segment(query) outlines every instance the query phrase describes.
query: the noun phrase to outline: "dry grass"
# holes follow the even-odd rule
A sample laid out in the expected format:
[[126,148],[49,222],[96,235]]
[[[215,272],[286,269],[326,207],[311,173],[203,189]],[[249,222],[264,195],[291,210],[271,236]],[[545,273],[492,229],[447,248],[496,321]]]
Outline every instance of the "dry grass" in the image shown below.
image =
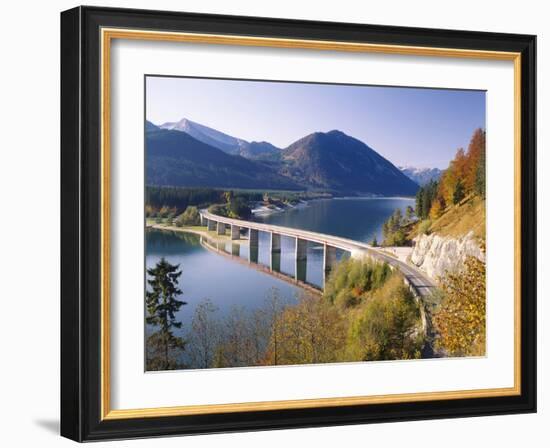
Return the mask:
[[475,237],[485,240],[486,232],[486,218],[485,201],[478,197],[469,197],[464,199],[461,203],[448,207],[442,215],[431,224],[430,232],[435,232],[443,236],[460,237],[466,235],[469,231],[473,231]]

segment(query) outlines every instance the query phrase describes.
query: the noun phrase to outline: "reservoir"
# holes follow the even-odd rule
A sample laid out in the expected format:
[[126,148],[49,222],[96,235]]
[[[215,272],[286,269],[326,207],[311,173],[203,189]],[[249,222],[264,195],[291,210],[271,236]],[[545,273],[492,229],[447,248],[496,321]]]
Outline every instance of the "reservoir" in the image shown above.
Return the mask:
[[[247,240],[232,242],[207,241],[196,234],[147,229],[146,234],[146,267],[151,268],[163,257],[172,264],[178,264],[182,274],[179,279],[179,286],[183,293],[178,299],[188,303],[181,308],[176,317],[182,324],[181,334],[189,333],[195,307],[206,298],[217,308],[216,312],[221,318],[231,313],[249,312],[262,307],[275,287],[283,303],[294,303],[298,294],[303,293],[303,288],[283,280],[281,275],[274,276],[269,273],[273,266],[269,245],[269,234],[259,232],[259,247],[250,263],[250,253]],[[307,205],[295,207],[281,212],[254,218],[262,222],[340,236],[368,243],[375,237],[382,242],[382,225],[398,207],[404,214],[407,206],[414,206],[414,198],[343,198],[310,201]],[[276,274],[285,274],[291,277],[298,277],[307,284],[321,288],[323,283],[323,248],[310,242],[307,248],[307,265],[297,265],[294,258],[294,239],[281,237],[281,256],[276,261]]]

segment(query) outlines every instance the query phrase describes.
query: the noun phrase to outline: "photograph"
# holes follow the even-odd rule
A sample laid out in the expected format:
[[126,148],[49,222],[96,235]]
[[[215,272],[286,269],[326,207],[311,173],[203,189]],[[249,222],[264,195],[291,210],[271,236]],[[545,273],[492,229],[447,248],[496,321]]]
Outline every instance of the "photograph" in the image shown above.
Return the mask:
[[264,367],[334,363],[395,362],[421,362],[425,359],[483,357],[486,353],[486,90],[319,83],[273,80],[205,78],[147,74],[144,78],[144,224],[145,228],[144,329],[145,371]]
[[[471,20],[471,7],[435,16],[425,28],[421,12],[391,7],[386,18],[340,7],[325,17],[295,3],[287,15],[226,7],[217,11],[182,11],[76,6],[60,14],[60,84],[42,92],[60,94],[60,127],[46,126],[60,141],[61,165],[44,171],[44,163],[30,164],[41,173],[60,173],[60,293],[60,330],[53,342],[58,346],[60,373],[59,394],[61,435],[78,442],[231,433],[329,427],[370,424],[369,437],[386,424],[430,424],[429,433],[438,440],[472,433],[451,428],[458,418],[485,417],[476,424],[482,441],[495,445],[494,434],[517,445],[524,434],[541,434],[532,424],[505,436],[500,415],[537,413],[540,344],[537,337],[538,246],[537,221],[541,215],[537,178],[537,41],[541,26],[516,26],[519,11],[500,15],[492,25],[463,29],[456,19]],[[26,218],[27,234],[44,238]],[[410,444],[410,431],[400,431],[401,442]],[[373,442],[388,441],[385,428]],[[50,193],[41,205],[52,208]]]

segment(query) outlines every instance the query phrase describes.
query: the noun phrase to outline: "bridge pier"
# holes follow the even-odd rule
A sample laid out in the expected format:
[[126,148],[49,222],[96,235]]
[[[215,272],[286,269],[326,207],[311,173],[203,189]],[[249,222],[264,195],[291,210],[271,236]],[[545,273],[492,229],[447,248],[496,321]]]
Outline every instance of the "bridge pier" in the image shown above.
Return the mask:
[[240,227],[236,225],[231,225],[231,240],[239,240],[240,238]]
[[270,265],[270,270],[276,272],[280,272],[281,270],[281,253],[279,252],[271,252]]
[[250,244],[249,247],[249,251],[248,258],[249,262],[254,263],[258,263],[259,257],[259,248],[257,244],[256,245]]
[[307,240],[296,238],[295,257],[295,280],[301,282],[306,282],[307,266]]
[[207,226],[208,222],[208,219],[206,218],[201,214],[200,215],[200,220],[201,226]]
[[273,232],[271,232],[270,235],[270,245],[271,253],[280,253],[281,251],[281,235]]
[[295,262],[295,279],[296,281],[305,283],[306,282],[307,272],[307,261],[306,259],[298,260],[298,258]]
[[259,241],[259,231],[255,229],[248,229],[249,246],[253,246],[258,247]]
[[216,222],[210,219],[208,219],[207,222],[207,230],[210,231],[215,231],[216,229]]
[[307,240],[302,239],[300,238],[296,238],[295,259],[298,260],[306,260],[307,258]]
[[225,235],[226,228],[226,224],[221,222],[217,222],[217,234],[220,235]]

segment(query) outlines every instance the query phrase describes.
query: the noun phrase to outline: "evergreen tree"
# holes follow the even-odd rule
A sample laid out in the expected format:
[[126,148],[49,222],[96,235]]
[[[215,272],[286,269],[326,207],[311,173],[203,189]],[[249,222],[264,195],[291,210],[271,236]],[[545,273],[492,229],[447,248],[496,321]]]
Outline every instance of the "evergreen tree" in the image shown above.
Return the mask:
[[460,203],[465,196],[465,190],[463,182],[460,180],[458,180],[454,189],[453,196],[453,203],[456,204]]
[[391,228],[393,232],[396,232],[402,225],[402,214],[401,209],[397,208],[398,209],[395,209],[394,213],[391,219]]
[[146,320],[147,324],[154,326],[155,330],[147,339],[147,370],[168,370],[180,367],[176,354],[185,348],[184,340],[174,334],[174,330],[181,328],[182,323],[176,319],[175,315],[186,302],[177,300],[176,297],[182,293],[178,286],[178,280],[182,273],[178,265],[172,265],[163,258],[154,267],[147,269],[147,273],[151,278],[146,281],[151,289],[146,292],[146,305],[147,313]]
[[479,160],[476,169],[476,175],[474,189],[475,187],[475,192],[483,198],[485,198],[486,183],[485,176],[486,176],[485,172],[486,168],[485,161],[485,146],[482,146],[481,152]]
[[415,209],[416,215],[421,219],[425,218],[424,217],[424,200],[423,202],[425,188],[424,187],[420,187],[416,194]]

